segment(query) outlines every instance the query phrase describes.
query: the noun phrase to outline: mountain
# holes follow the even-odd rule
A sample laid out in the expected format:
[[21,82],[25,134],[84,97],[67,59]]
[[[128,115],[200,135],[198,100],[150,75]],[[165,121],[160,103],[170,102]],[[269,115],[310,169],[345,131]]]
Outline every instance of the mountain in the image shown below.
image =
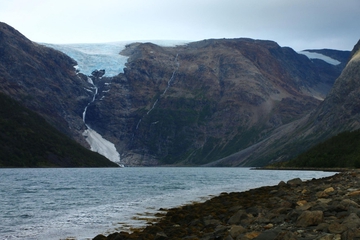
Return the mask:
[[[121,52],[122,57],[118,58],[106,52],[118,48],[114,42],[99,54],[94,51],[95,45],[77,46],[77,53],[67,51],[75,46],[40,44],[32,42],[10,26],[0,23],[0,91],[18,101],[39,114],[60,131],[88,148],[98,152],[115,162],[121,159],[121,163],[130,166],[183,165],[200,165],[209,164],[225,166],[260,165],[279,158],[280,150],[271,153],[272,158],[262,155],[272,150],[268,140],[294,132],[294,127],[306,122],[322,102],[345,66],[346,52],[325,49],[321,50],[308,50],[298,53],[288,47],[281,47],[274,41],[246,39],[212,39],[173,46],[157,45],[149,42],[128,44]],[[125,59],[125,68],[114,71],[107,66],[118,64],[121,69]],[[106,64],[99,67],[91,64],[106,60]],[[95,58],[87,62],[89,55]],[[314,57],[308,54],[315,53],[319,54]],[[273,145],[281,142],[273,140]],[[69,56],[59,51],[67,52]]]
[[348,130],[354,130],[360,127],[359,121],[360,117],[360,99],[359,101],[360,89],[360,40],[354,47],[352,51],[350,60],[335,83],[332,89],[325,100],[313,115],[316,131],[322,130],[332,135],[335,133]]
[[77,63],[62,52],[40,45],[29,40],[15,29],[8,25],[0,22],[0,92],[5,94],[20,102],[25,106],[43,116],[50,124],[54,126],[60,131],[73,138],[84,146],[89,147],[81,133],[86,129],[82,119],[82,114],[86,105],[91,101],[93,94],[87,91],[91,86],[86,80],[76,73],[74,67]]
[[76,142],[60,132],[48,123],[41,116],[26,108],[14,100],[1,93],[0,94],[0,167],[114,167],[119,166],[106,158],[83,147]]
[[342,70],[340,66],[313,60],[286,47],[280,47],[276,42],[250,39],[211,39],[173,47],[164,47],[150,43],[138,43],[130,44],[121,52],[129,57],[124,73],[112,78],[111,88],[102,101],[97,101],[88,108],[87,122],[92,128],[108,139],[112,139],[126,165],[162,165],[166,164],[179,165],[200,165],[212,162],[247,148],[267,138],[280,127],[299,119],[308,114],[319,105]]
[[325,141],[318,144],[311,148],[307,151],[302,153],[295,158],[285,162],[277,163],[275,167],[286,167],[309,168],[360,168],[360,129],[353,131],[348,131],[342,132],[337,135],[330,138]]
[[[88,77],[75,71],[76,62],[62,52],[40,45],[29,40],[15,29],[4,23],[0,23],[0,92],[19,102],[26,107],[39,114],[49,123],[59,131],[86,147],[91,148],[83,135],[86,128],[83,119],[83,114],[84,110],[88,104],[93,99],[95,90],[90,82]],[[90,166],[91,164],[79,164],[75,162],[66,164],[66,166]],[[73,158],[76,154],[76,149],[81,152],[82,150],[74,146],[74,151]],[[111,162],[106,164],[110,166],[114,166]],[[15,139],[15,143],[21,143]],[[56,141],[48,141],[56,144]],[[107,165],[102,163],[101,166]],[[48,151],[44,148],[44,152]]]
[[213,165],[252,165],[261,166],[266,164],[279,162],[291,159],[314,146],[340,133],[347,131],[353,131],[359,129],[359,124],[360,104],[359,100],[360,82],[359,76],[360,66],[360,40],[354,47],[350,55],[350,58],[341,74],[336,80],[333,87],[323,102],[309,114],[300,119],[279,128],[268,138],[251,147],[213,163]]

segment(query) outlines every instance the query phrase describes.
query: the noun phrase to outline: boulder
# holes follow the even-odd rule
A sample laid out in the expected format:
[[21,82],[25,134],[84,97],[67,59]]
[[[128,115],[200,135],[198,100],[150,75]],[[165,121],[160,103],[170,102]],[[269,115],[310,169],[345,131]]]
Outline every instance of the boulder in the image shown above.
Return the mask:
[[304,182],[299,178],[293,178],[295,179],[288,180],[287,183],[288,184],[293,186],[297,186],[302,184]]
[[335,222],[331,224],[330,224],[328,228],[329,232],[331,233],[340,234],[347,230],[347,227],[345,225]]
[[248,218],[248,216],[246,212],[247,211],[241,210],[240,210],[236,213],[228,220],[228,224],[238,224],[242,221],[241,220]]
[[350,229],[356,229],[360,227],[360,219],[357,214],[353,213],[349,213],[351,214],[344,220],[342,224],[349,228]]
[[297,226],[302,227],[315,226],[323,222],[324,215],[322,211],[304,211],[299,217],[296,224]]
[[231,237],[235,239],[236,238],[241,234],[246,232],[246,229],[240,225],[232,225],[229,230],[229,233]]
[[359,208],[359,205],[355,202],[349,199],[343,199],[339,204],[337,207],[339,208],[337,209],[344,210],[348,210],[350,206],[351,207],[354,207]]

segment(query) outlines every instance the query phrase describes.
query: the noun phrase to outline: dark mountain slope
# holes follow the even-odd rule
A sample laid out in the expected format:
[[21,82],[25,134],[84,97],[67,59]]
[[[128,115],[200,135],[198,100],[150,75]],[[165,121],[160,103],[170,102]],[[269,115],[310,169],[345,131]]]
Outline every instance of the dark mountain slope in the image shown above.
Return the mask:
[[61,133],[45,121],[42,117],[19,104],[19,103],[0,93],[0,167],[114,167],[119,166],[104,157],[83,147],[73,140]]
[[288,160],[294,157],[321,142],[344,131],[352,131],[360,128],[360,50],[360,40],[355,46],[351,54],[351,57],[345,68],[335,82],[332,89],[326,98],[313,112],[298,120],[288,124],[280,128],[269,137],[257,145],[220,160],[213,164],[228,165],[251,165],[260,166],[272,162]]
[[360,50],[359,52],[360,44],[360,40],[355,46],[351,54],[351,58],[342,73],[336,81],[332,89],[323,103],[322,103],[314,114],[313,118],[315,119],[315,126],[316,131],[322,130],[325,131],[330,131],[330,133],[357,129],[360,127]]
[[90,86],[85,80],[79,78],[74,69],[76,62],[61,52],[37,44],[29,40],[16,30],[7,24],[0,22],[0,91],[23,103],[25,106],[35,111],[41,115],[50,123],[62,132],[74,138],[79,142],[87,146],[81,134],[84,129],[84,125],[82,121],[82,113],[85,107],[92,97],[92,94],[84,90]]
[[313,147],[307,151],[301,154],[297,157],[289,161],[278,164],[278,166],[287,167],[312,168],[360,168],[360,129],[352,132],[347,131],[339,134]]
[[[309,113],[320,103],[320,99],[327,93],[324,89],[329,89],[338,75],[326,75],[319,71],[317,66],[305,56],[297,53],[291,49],[278,46],[275,42],[246,39],[227,39],[217,40],[213,39],[188,44],[184,46],[170,47],[161,47],[150,43],[129,45],[123,53],[130,56],[124,73],[114,78],[111,86],[111,90],[103,101],[98,101],[89,107],[87,120],[93,128],[107,138],[113,140],[122,156],[122,160],[128,165],[148,165],[165,164],[196,165],[208,163],[230,155],[264,140],[278,128],[300,118]],[[328,68],[335,68],[329,64]]]

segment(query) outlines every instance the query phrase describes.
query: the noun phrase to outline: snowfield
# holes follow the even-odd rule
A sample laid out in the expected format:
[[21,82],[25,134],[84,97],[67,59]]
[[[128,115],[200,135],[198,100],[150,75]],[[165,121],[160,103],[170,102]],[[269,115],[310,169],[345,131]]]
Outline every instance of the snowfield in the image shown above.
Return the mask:
[[341,63],[341,62],[335,59],[329,57],[325,55],[319,53],[306,51],[302,51],[298,53],[306,56],[310,59],[319,59],[324,61],[328,63],[333,65],[337,65]]

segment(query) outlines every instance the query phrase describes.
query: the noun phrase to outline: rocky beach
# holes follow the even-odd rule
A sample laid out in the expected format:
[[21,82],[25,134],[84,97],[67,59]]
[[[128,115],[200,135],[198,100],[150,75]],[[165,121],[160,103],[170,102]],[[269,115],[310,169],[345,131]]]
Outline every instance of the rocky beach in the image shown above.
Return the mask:
[[216,239],[237,240],[262,239],[267,240],[284,239],[288,240],[303,239],[317,239],[321,240],[340,239],[360,239],[360,171],[347,171],[345,172],[337,173],[329,177],[304,181],[298,178],[282,182],[275,186],[267,186],[242,192],[224,193],[202,203],[195,203],[171,209],[166,209],[166,214],[157,216],[160,218],[143,229],[134,230],[132,233],[120,232],[113,233],[107,236],[101,235],[96,236],[93,240],[147,239],[201,239],[205,240]]

